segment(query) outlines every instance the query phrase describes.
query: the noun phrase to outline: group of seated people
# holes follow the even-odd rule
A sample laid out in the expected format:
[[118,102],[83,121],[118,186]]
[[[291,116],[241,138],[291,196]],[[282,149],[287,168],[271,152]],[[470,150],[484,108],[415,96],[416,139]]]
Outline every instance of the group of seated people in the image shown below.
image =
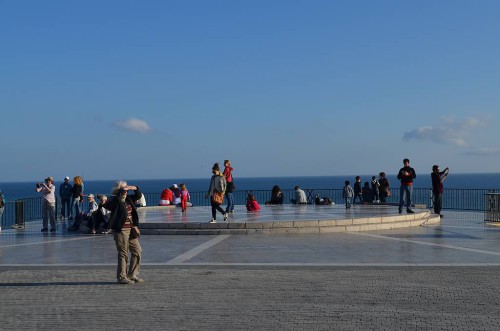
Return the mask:
[[[179,205],[180,206],[182,202],[183,191],[177,184],[173,184],[172,186],[163,190],[160,197],[159,206]],[[189,194],[185,188],[185,185],[181,184],[179,185],[184,188],[185,194],[187,196],[187,200],[186,205],[190,207],[192,206]]]
[[[275,185],[272,189],[271,198],[270,200],[265,202],[266,205],[279,205],[283,204],[284,195],[279,186]],[[307,196],[303,190],[298,186],[294,186],[295,193],[295,197],[289,201],[293,204],[308,204]],[[330,205],[334,203],[330,198],[326,197],[321,197],[317,194],[314,200],[314,204],[319,205]]]
[[103,233],[110,233],[109,226],[109,221],[111,212],[102,206],[107,202],[107,195],[97,194],[97,198],[100,200],[98,205],[93,194],[90,194],[87,196],[88,202],[88,206],[86,211],[82,212],[75,217],[73,225],[66,230],[71,231],[78,231],[83,221],[87,222],[88,233],[96,234],[98,229],[101,224],[103,225]]

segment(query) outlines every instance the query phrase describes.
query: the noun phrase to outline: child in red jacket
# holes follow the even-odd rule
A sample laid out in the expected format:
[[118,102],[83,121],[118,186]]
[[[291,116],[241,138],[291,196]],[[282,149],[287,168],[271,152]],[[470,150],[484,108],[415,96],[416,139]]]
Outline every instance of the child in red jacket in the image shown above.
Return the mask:
[[258,203],[255,198],[254,194],[250,193],[248,196],[246,204],[247,211],[259,211],[260,209],[260,207]]
[[182,212],[185,212],[187,207],[187,203],[190,199],[190,195],[185,185],[186,184],[180,184],[181,194],[181,202]]

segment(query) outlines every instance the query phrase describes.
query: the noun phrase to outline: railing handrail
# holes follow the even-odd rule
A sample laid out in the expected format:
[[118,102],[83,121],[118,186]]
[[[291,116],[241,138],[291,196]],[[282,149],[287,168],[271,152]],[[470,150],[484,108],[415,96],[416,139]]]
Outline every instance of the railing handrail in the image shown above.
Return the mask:
[[[478,211],[485,211],[487,204],[485,197],[488,194],[500,194],[500,189],[446,188],[443,195],[443,209]],[[7,226],[12,225],[19,221],[19,215],[16,215],[16,209],[21,207],[15,203],[22,202],[22,220],[27,221],[42,218],[42,197],[31,197],[6,202],[1,222],[2,226]],[[342,192],[342,188],[319,189],[311,188],[303,188],[309,203],[314,203],[314,198],[318,195],[321,197],[328,197],[337,204],[343,204]],[[251,192],[260,204],[264,204],[271,197],[271,190],[262,189],[258,190],[243,189],[232,192],[236,205],[245,205],[247,195]],[[414,188],[412,198],[413,204],[424,204],[430,208],[432,205],[432,188]],[[210,206],[210,200],[205,198],[206,191],[198,191],[196,192],[190,192],[192,204],[198,206]],[[159,204],[160,197],[161,193],[144,193],[146,200],[148,206],[155,206]],[[393,204],[399,202],[399,187],[391,187],[392,195],[387,198],[387,202]],[[291,189],[284,189],[282,192],[284,196],[284,204],[289,204],[291,199],[294,198],[295,190]],[[60,215],[60,198],[56,196],[56,215]],[[84,195],[82,203],[86,204],[88,195]]]

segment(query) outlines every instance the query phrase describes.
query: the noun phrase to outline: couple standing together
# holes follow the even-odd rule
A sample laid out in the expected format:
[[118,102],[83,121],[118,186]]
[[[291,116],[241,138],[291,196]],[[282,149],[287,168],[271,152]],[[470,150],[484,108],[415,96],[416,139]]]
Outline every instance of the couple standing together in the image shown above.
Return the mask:
[[[403,166],[396,177],[401,181],[399,207],[399,212],[401,214],[406,201],[406,207],[407,213],[414,213],[411,209],[411,198],[413,186],[413,181],[416,177],[415,170],[409,165],[410,161],[406,157],[403,161]],[[435,164],[432,168],[431,179],[432,179],[434,212],[442,217],[441,213],[442,205],[443,183],[449,173],[449,169],[447,166],[444,171],[439,171],[439,166]]]
[[[215,163],[212,168],[212,175],[208,191],[206,197],[211,199],[212,218],[209,223],[216,223],[216,215],[218,210],[223,215],[224,221],[228,221],[228,214],[234,212],[234,198],[232,193],[235,188],[232,173],[233,169],[229,160],[224,160],[224,170],[222,174],[220,171],[219,164]],[[221,206],[224,200],[224,196],[227,200],[226,211]]]

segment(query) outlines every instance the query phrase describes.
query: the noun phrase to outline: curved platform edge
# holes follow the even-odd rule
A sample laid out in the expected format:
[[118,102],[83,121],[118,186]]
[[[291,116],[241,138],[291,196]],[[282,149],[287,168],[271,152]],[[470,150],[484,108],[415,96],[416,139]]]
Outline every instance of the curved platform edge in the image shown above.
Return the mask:
[[209,223],[144,223],[140,226],[142,235],[209,235],[256,234],[315,234],[341,232],[352,232],[382,230],[437,224],[441,223],[439,215],[433,214],[427,209],[411,214],[384,216],[378,216],[363,218],[333,219],[327,220],[310,220],[290,221],[268,222],[241,222],[237,223],[223,222],[213,224]]

